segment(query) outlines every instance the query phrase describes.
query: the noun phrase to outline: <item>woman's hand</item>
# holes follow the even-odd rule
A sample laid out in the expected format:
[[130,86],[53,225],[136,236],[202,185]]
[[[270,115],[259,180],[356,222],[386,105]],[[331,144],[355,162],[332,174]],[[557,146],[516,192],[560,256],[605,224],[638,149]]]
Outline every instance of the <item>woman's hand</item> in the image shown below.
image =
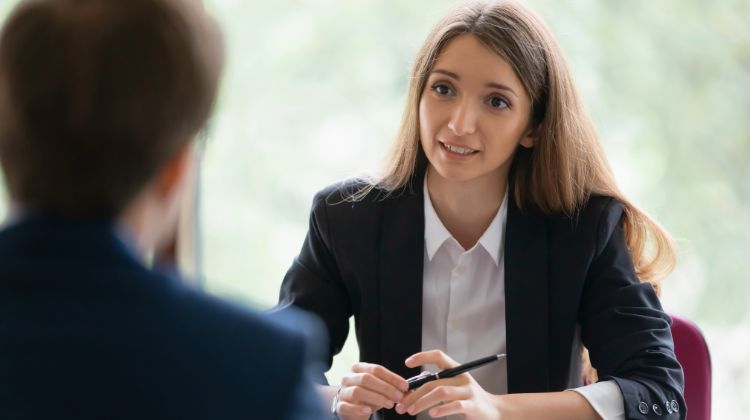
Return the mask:
[[[428,409],[430,417],[442,417],[450,415],[461,414],[468,420],[475,419],[500,419],[501,415],[497,405],[496,396],[487,393],[467,372],[454,377],[429,382],[410,393],[396,406],[396,411],[400,414],[408,413],[414,415]],[[458,366],[458,364],[439,349],[414,354],[405,361],[407,367],[414,367],[428,365],[435,365],[442,370]]]
[[382,408],[393,408],[395,404],[401,400],[408,389],[408,385],[405,379],[383,367],[379,365],[359,362],[353,365],[351,372],[342,378],[341,385],[338,395],[338,402],[336,406],[336,411],[341,420],[365,420],[374,412]]

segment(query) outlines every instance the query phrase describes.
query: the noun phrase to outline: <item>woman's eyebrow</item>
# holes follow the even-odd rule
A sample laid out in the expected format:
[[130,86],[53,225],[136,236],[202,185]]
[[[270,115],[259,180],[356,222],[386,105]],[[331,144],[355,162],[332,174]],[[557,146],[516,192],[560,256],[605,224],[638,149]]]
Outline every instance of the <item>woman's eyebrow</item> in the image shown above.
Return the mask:
[[518,96],[514,90],[508,86],[507,85],[491,82],[486,84],[487,87],[495,88],[501,90],[507,91],[513,95],[517,97]]
[[[514,95],[514,96],[518,96],[514,90],[508,86],[500,83],[492,82],[488,82],[485,86],[497,89],[507,91]],[[460,76],[456,73],[448,70],[442,69],[436,69],[431,73],[437,73],[445,75],[456,80],[457,82],[461,80]]]
[[457,74],[453,72],[447,70],[441,69],[437,69],[433,70],[433,73],[439,73],[445,75],[454,79],[460,81],[460,76]]

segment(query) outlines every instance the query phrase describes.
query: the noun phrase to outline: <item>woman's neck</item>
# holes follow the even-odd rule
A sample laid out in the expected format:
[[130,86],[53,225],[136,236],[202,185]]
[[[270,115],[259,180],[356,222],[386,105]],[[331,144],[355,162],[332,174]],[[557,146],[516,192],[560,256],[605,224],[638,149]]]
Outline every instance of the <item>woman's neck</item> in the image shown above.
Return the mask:
[[427,175],[427,187],[432,204],[439,218],[445,227],[464,249],[469,250],[477,243],[496,215],[505,195],[507,186],[507,172],[494,173],[487,176],[469,181],[454,181],[443,178],[433,169],[429,167]]

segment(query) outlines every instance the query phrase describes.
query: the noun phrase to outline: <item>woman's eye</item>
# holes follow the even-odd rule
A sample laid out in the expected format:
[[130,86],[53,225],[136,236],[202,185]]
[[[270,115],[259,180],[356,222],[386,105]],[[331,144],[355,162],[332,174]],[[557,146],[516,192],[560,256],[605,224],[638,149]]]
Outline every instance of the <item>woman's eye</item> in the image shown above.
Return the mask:
[[437,84],[432,87],[432,90],[442,96],[447,96],[452,94],[452,89],[448,86],[444,84]]
[[494,96],[490,98],[489,102],[490,106],[496,109],[501,109],[508,108],[509,104],[506,100],[501,97],[495,96]]
[[494,96],[490,98],[489,103],[490,106],[497,109],[503,109],[509,107],[509,105],[507,101],[501,97],[497,96]]

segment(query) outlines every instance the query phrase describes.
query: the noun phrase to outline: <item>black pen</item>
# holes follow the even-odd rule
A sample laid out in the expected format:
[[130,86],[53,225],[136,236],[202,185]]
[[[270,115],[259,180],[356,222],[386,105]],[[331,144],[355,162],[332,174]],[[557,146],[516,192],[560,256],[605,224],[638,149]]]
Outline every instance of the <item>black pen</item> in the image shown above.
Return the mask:
[[424,373],[407,379],[408,387],[409,390],[415,389],[428,382],[440,379],[453,377],[463,373],[485,365],[495,361],[506,357],[506,354],[498,354],[482,358],[448,369],[435,373]]

